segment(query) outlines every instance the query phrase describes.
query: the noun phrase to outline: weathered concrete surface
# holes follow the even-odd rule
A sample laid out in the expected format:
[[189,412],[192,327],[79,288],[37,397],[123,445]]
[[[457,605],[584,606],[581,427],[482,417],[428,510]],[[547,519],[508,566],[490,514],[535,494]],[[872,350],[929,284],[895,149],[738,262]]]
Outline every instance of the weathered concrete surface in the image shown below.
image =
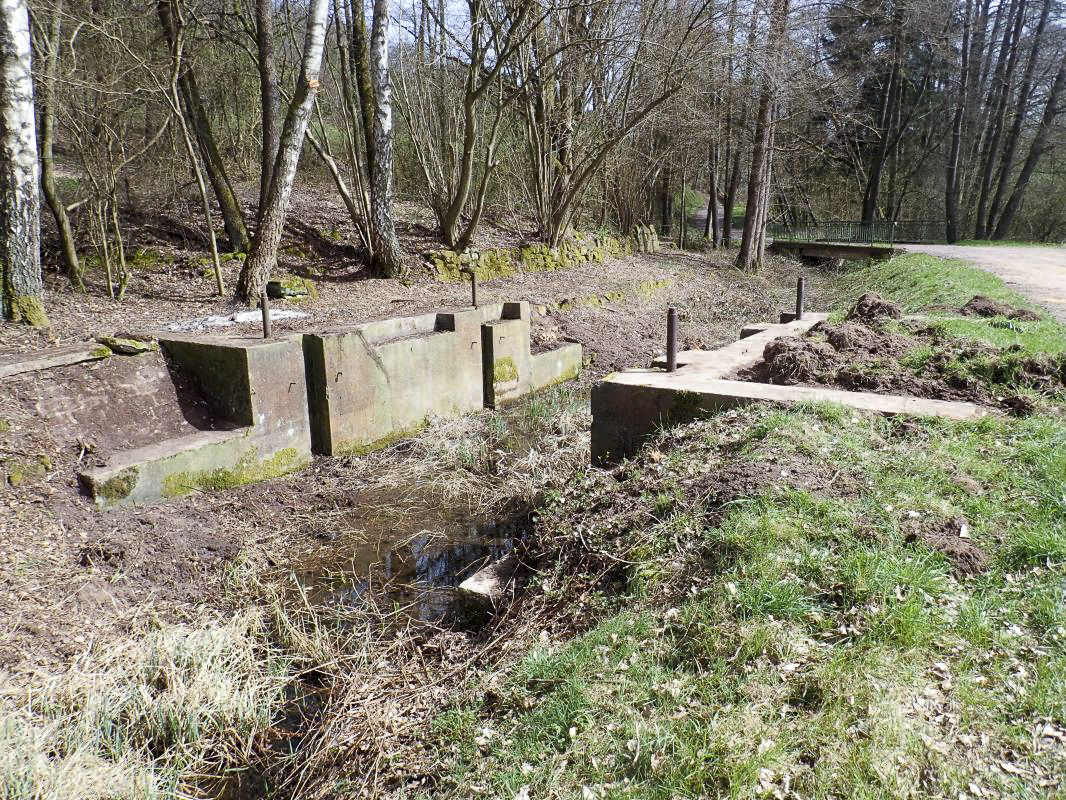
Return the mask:
[[465,413],[482,408],[481,323],[486,312],[480,308],[374,322],[331,332],[305,335],[303,344],[306,366],[314,451],[333,455],[371,450],[422,426],[427,416]]
[[532,354],[530,347],[530,318],[528,302],[502,303],[497,318],[488,320],[481,325],[481,340],[483,367],[483,391],[484,405],[489,408],[495,408],[551,385],[576,378],[581,368],[582,351],[580,345],[572,344],[544,353]]
[[494,610],[506,598],[509,585],[513,580],[519,566],[518,558],[512,553],[480,570],[462,582],[458,588],[458,598],[460,606],[468,612],[481,612]]
[[[761,330],[741,339],[714,350],[695,350],[679,352],[677,358],[678,368],[693,366],[698,368],[702,376],[720,378],[737,370],[753,365],[761,359],[766,344],[775,339],[784,336],[801,336],[818,323],[827,319],[827,314],[804,314],[803,320],[782,324],[766,323],[761,326]],[[665,356],[659,356],[653,362],[652,367],[665,368]]]
[[1044,306],[1059,322],[1066,323],[1066,246],[1019,246],[939,245],[909,244],[904,246],[905,252],[920,252],[940,257],[965,260],[1002,278],[1008,286]]
[[96,343],[84,343],[26,353],[0,356],[0,379],[33,371],[103,359],[112,355],[111,349],[104,345]]
[[213,339],[188,337],[160,340],[165,355],[193,377],[218,416],[239,427],[233,430],[201,431],[115,454],[105,466],[85,471],[79,476],[98,506],[134,505],[199,490],[224,488],[293,471],[310,462],[311,442],[301,345],[297,338],[264,339]]
[[773,252],[790,254],[810,258],[824,259],[863,260],[869,258],[880,260],[886,260],[896,254],[897,250],[892,245],[873,245],[838,243],[822,242],[807,242],[780,240],[775,240],[767,248]]
[[825,316],[812,314],[797,322],[769,326],[765,330],[714,351],[687,351],[678,355],[678,371],[669,374],[660,368],[638,369],[613,374],[593,387],[591,403],[592,409],[591,456],[594,464],[607,465],[631,456],[660,429],[690,421],[704,414],[759,402],[789,405],[805,402],[832,402],[858,409],[889,415],[935,416],[954,420],[975,419],[990,413],[988,409],[969,403],[864,393],[816,387],[786,386],[723,379],[725,375],[754,364],[761,358],[765,343],[784,335],[798,335]]

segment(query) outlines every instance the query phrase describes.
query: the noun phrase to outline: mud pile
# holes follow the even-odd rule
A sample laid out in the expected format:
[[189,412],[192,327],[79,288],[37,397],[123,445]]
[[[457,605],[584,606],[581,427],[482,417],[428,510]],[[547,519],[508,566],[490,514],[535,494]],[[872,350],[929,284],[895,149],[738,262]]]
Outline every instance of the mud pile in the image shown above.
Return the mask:
[[1000,316],[1017,321],[1037,321],[1041,319],[1041,315],[1031,310],[1013,307],[987,297],[978,295],[974,297],[958,310],[961,315],[988,318]]
[[[875,393],[969,402],[1000,407],[1016,414],[1030,414],[1038,405],[1028,396],[1017,394],[1022,388],[1045,394],[1061,392],[1066,386],[1066,355],[1041,359],[1028,356],[1018,346],[1002,349],[983,343],[956,339],[946,335],[940,327],[900,321],[900,306],[870,292],[861,296],[842,323],[820,322],[801,337],[781,337],[766,344],[762,362],[737,374],[738,379],[782,385],[812,385]],[[999,310],[1025,315],[1032,312],[1004,307]],[[989,308],[971,300],[971,308]]]

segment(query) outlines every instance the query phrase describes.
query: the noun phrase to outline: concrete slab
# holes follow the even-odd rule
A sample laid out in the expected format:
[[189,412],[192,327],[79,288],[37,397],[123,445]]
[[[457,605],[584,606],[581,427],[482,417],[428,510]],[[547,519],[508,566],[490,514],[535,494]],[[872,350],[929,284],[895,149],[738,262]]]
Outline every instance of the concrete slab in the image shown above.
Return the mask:
[[183,337],[160,340],[162,352],[196,382],[218,416],[234,426],[233,430],[201,431],[114,454],[105,466],[88,470],[79,476],[98,507],[135,505],[200,490],[225,488],[290,472],[310,462],[311,441],[303,358],[299,338],[254,339]]
[[660,429],[692,420],[704,414],[759,402],[789,405],[806,402],[829,402],[886,415],[934,416],[954,420],[976,419],[991,413],[989,409],[969,403],[864,393],[817,387],[785,386],[724,379],[728,376],[761,360],[765,344],[781,336],[799,336],[826,317],[821,314],[805,314],[803,319],[782,324],[763,324],[745,338],[713,351],[687,351],[678,354],[678,371],[671,373],[665,372],[665,358],[657,358],[651,368],[630,370],[611,375],[593,387],[591,404],[593,414],[591,451],[593,464],[606,465],[631,456]]
[[829,402],[886,415],[932,416],[956,420],[978,419],[992,412],[988,409],[970,403],[855,392],[815,387],[785,386],[712,378],[698,371],[669,373],[652,369],[617,373],[592,388],[592,459],[595,464],[606,465],[631,456],[660,429],[691,421],[705,414],[760,402],[785,406],[808,402]]
[[0,356],[0,378],[56,367],[103,359],[112,355],[111,349],[99,343],[84,343],[37,351]]
[[[708,351],[700,350],[678,352],[677,363],[679,369],[690,366],[697,367],[704,376],[719,378],[756,363],[761,359],[766,343],[782,336],[801,336],[818,323],[826,319],[827,314],[805,314],[803,319],[784,324],[764,323],[760,331],[717,349]],[[653,360],[652,367],[665,368],[665,356],[660,356]]]

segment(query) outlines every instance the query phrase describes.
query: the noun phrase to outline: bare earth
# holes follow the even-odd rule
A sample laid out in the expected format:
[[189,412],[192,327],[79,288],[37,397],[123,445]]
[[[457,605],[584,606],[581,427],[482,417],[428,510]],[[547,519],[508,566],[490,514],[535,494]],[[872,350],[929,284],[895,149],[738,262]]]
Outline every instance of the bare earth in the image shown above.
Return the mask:
[[1060,321],[1066,323],[1066,247],[1036,247],[937,245],[906,245],[904,249],[909,252],[921,252],[931,255],[968,261],[1000,277],[1012,288],[1041,304]]

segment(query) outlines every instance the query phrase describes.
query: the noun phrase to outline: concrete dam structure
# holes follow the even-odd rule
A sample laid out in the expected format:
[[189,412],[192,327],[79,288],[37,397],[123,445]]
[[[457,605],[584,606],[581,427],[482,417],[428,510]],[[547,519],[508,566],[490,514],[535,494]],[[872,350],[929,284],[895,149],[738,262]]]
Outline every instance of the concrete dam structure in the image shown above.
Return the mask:
[[530,393],[578,376],[582,362],[581,345],[572,344],[540,354],[531,352],[529,306],[524,301],[376,321],[330,331],[286,335],[269,339],[189,336],[160,337],[159,344],[169,369],[191,379],[215,413],[214,425],[110,455],[105,465],[83,470],[78,476],[98,507],[130,506],[207,489],[220,489],[288,473],[309,464],[313,454],[339,455],[365,453],[417,432],[430,417],[463,414],[483,408],[494,408]]

